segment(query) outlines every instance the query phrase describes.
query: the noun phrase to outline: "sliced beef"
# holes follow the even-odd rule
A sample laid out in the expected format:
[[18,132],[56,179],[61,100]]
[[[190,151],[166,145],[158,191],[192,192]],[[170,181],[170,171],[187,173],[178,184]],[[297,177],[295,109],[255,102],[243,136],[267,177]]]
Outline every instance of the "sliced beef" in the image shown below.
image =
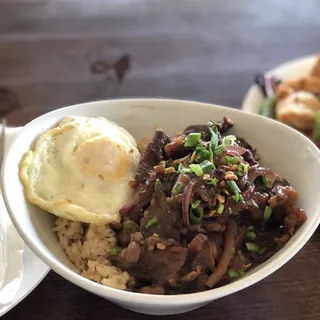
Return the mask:
[[286,210],[286,215],[284,219],[284,225],[287,233],[291,234],[301,226],[307,219],[307,217],[304,211],[297,206],[295,205]]
[[225,116],[222,121],[215,123],[219,132],[222,134],[226,132],[234,126],[234,124],[232,120],[229,117]]
[[140,221],[140,230],[142,234],[146,237],[156,234],[165,239],[172,238],[178,241],[180,240],[180,234],[177,228],[177,221],[179,217],[179,211],[175,210],[168,200],[162,188],[162,184],[159,182],[155,184],[155,190],[153,198],[149,207],[145,212],[143,217]]
[[184,135],[180,135],[182,136],[173,137],[170,142],[166,144],[165,148],[164,148],[166,156],[169,158],[180,158],[186,156],[190,151],[189,149],[184,147],[184,141],[185,137]]
[[139,291],[140,293],[149,294],[163,295],[165,292],[164,288],[161,286],[156,284],[152,284],[154,285],[142,287]]
[[126,220],[122,225],[122,227],[120,231],[117,233],[118,237],[117,237],[120,243],[123,247],[127,246],[130,242],[131,236],[133,234],[137,231],[139,230],[139,225],[133,221],[131,220]]
[[120,257],[128,264],[136,264],[140,258],[141,250],[140,244],[136,242],[131,242],[128,246],[128,247],[122,250]]
[[175,277],[177,273],[186,262],[187,254],[187,248],[177,245],[173,245],[175,246],[167,247],[163,250],[157,250],[149,251],[145,250],[141,256],[138,264],[126,269],[130,274],[142,280],[161,285],[163,285],[169,280]]
[[183,133],[186,137],[189,133],[195,133],[193,132],[201,133],[201,140],[205,141],[209,141],[211,139],[211,135],[209,129],[208,130],[208,125],[190,125],[192,126],[188,126],[183,132]]
[[120,211],[121,216],[129,216],[131,220],[136,221],[137,221],[144,211],[149,205],[153,196],[155,183],[158,177],[158,175],[154,172],[150,174],[148,179],[146,180],[144,184],[140,184],[137,190],[134,198],[130,203],[125,205]]
[[162,130],[158,129],[155,133],[145,152],[142,156],[139,165],[135,179],[137,184],[145,183],[148,179],[150,173],[155,166],[159,164],[159,162],[163,160],[165,155],[164,150],[165,145],[169,143],[170,139]]

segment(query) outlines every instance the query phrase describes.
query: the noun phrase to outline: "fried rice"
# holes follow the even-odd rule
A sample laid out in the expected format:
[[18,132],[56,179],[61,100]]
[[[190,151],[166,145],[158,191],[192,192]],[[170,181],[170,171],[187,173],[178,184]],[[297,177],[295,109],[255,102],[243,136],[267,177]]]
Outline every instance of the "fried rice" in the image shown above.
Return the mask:
[[55,226],[53,230],[57,233],[60,245],[65,252],[68,258],[74,267],[74,271],[88,279],[103,285],[123,290],[127,288],[127,284],[130,279],[130,275],[126,272],[121,271],[119,268],[114,267],[108,259],[110,251],[116,244],[115,232],[108,226],[98,226],[90,224],[87,230],[85,231],[82,223],[60,218],[55,221]]

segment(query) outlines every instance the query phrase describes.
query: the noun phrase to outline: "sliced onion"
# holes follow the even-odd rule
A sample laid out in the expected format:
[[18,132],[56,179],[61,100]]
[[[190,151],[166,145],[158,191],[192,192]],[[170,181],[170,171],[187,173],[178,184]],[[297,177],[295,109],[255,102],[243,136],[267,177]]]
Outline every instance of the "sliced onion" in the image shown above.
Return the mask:
[[193,191],[194,189],[198,187],[205,182],[203,181],[205,180],[197,178],[199,179],[193,179],[186,187],[183,193],[182,206],[182,210],[183,220],[187,227],[190,228],[189,213],[189,209],[191,202]]
[[277,178],[278,176],[279,175],[270,169],[262,167],[258,167],[256,168],[250,168],[249,171],[248,175],[248,179],[252,184],[256,178],[260,176],[266,176],[271,183],[273,184],[273,183]]
[[210,288],[212,288],[215,284],[219,282],[226,272],[229,264],[232,258],[232,249],[233,251],[235,241],[231,226],[228,226],[225,232],[224,245],[224,250],[222,254],[217,267],[214,271],[208,278],[205,282],[206,286]]

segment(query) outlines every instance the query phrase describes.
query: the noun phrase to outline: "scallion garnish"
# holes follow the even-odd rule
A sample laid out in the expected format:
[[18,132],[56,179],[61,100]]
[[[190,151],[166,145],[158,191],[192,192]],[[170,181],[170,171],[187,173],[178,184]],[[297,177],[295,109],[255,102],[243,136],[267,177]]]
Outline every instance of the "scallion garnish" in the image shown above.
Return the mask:
[[254,240],[256,237],[256,233],[252,231],[247,231],[245,235],[246,235],[247,239],[252,240]]
[[200,205],[201,201],[200,200],[196,200],[194,203],[193,202],[191,206],[194,210],[195,209]]
[[178,194],[182,191],[183,187],[183,186],[180,182],[176,182],[172,190],[172,195],[174,195]]
[[238,202],[243,201],[243,197],[242,197],[241,193],[236,192],[234,196],[233,197],[236,202]]
[[319,111],[315,113],[315,121],[314,125],[312,138],[314,142],[318,142],[320,139],[320,113]]
[[156,186],[163,190],[163,186],[160,180],[161,179],[156,179],[156,181],[155,186]]
[[118,256],[121,252],[122,250],[119,248],[115,248],[115,247],[111,249],[109,253],[110,255],[114,256]]
[[208,150],[202,145],[197,145],[195,151],[197,155],[196,161],[197,160],[199,162],[206,160],[210,160],[210,154],[209,150]]
[[209,145],[210,159],[209,157],[210,162],[214,163],[214,154],[215,150],[218,146],[218,136],[217,132],[218,132],[217,128],[212,122],[208,124],[208,128],[211,135],[210,146]]
[[246,231],[250,231],[254,230],[254,227],[251,225],[247,227],[246,230]]
[[231,165],[240,163],[240,158],[238,157],[234,157],[227,155],[226,157],[225,155],[224,161],[225,163],[230,165],[231,163]]
[[179,163],[178,170],[176,171],[180,172],[183,168],[183,164],[181,163],[183,162]]
[[202,209],[198,206],[196,208],[192,208],[192,205],[189,215],[189,219],[191,224],[200,224],[202,219],[203,213]]
[[192,164],[188,167],[198,176],[202,176],[203,175],[203,171],[200,165],[198,164]]
[[246,242],[246,246],[248,250],[248,251],[253,252],[259,252],[259,248],[258,245],[252,242]]
[[153,225],[158,222],[158,218],[159,217],[155,216],[153,217],[145,224],[145,228],[147,229],[151,227]]
[[261,176],[262,180],[262,182],[265,188],[269,188],[271,187],[271,183],[267,176]]
[[222,145],[227,146],[232,146],[236,145],[236,142],[234,142],[238,139],[233,135],[229,135],[223,138],[222,139]]
[[135,223],[135,222],[129,219],[123,222],[123,227],[126,228],[130,228],[137,223]]
[[233,270],[231,269],[229,270],[228,271],[228,276],[231,278],[235,279],[239,277],[239,274],[237,270]]
[[237,173],[238,175],[243,174],[247,174],[248,172],[249,167],[248,164],[241,163],[238,165],[238,169]]
[[166,167],[166,161],[161,161],[161,165],[164,170]]
[[222,214],[224,210],[224,206],[225,207],[223,203],[219,203],[217,210],[217,214]]
[[268,221],[270,219],[272,212],[272,208],[271,208],[268,206],[266,206],[264,210],[263,219],[264,221]]
[[200,164],[199,164],[203,172],[203,173],[207,173],[214,169],[214,167],[213,163],[207,160],[202,161]]
[[182,168],[180,171],[180,173],[185,174],[193,173],[191,172],[193,171],[189,168]]
[[238,193],[241,194],[241,191],[238,186],[234,180],[227,180],[226,183],[229,188],[234,194]]
[[221,146],[218,146],[215,150],[214,154],[217,156],[219,156],[225,152],[226,151],[226,147],[223,145],[219,145]]
[[196,146],[201,137],[201,133],[189,133],[187,137],[185,139],[184,146],[187,147],[191,147]]
[[241,270],[235,270],[232,269],[228,270],[228,276],[233,279],[237,279],[241,277],[245,276],[245,271]]
[[215,188],[217,185],[218,179],[216,178],[210,178],[205,180],[205,184],[209,185],[213,185]]

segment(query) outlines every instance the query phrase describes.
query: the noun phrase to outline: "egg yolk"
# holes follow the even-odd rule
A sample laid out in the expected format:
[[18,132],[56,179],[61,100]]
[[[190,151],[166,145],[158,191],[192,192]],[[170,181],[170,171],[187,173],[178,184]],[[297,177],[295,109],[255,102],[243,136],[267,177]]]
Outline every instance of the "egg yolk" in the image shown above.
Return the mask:
[[78,146],[74,152],[75,159],[81,170],[85,175],[104,180],[112,180],[122,178],[126,176],[129,169],[129,156],[123,146],[107,137],[102,137],[100,136],[86,141]]

